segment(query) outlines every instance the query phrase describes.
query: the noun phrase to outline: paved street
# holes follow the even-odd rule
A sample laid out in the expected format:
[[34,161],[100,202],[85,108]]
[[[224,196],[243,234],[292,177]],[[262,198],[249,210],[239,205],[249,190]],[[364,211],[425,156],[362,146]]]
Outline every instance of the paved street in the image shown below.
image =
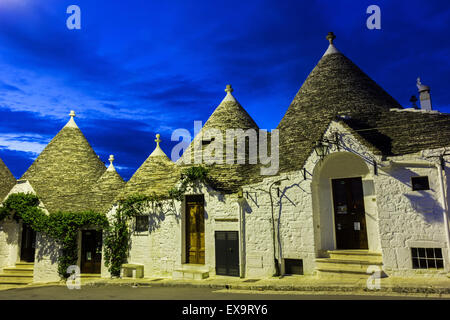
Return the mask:
[[[70,290],[66,287],[62,286],[55,286],[15,289],[0,291],[0,300],[309,300],[313,299],[336,300],[344,300],[353,299],[357,300],[366,299],[374,300],[407,299],[423,299],[424,297],[413,296],[357,295],[316,294],[291,292],[259,292],[244,290],[219,290],[207,288],[141,287],[121,286],[108,285],[106,286],[84,286],[79,290]],[[429,298],[435,299],[439,296],[430,296]]]

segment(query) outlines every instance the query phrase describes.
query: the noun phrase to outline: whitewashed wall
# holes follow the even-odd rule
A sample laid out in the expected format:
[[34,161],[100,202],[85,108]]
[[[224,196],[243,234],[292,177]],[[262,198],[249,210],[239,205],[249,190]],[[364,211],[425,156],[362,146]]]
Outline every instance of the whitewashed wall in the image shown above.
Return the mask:
[[58,273],[58,265],[57,260],[61,253],[60,246],[51,238],[41,233],[37,233],[36,242],[36,251],[35,256],[34,271],[33,282],[39,283],[52,282],[60,281],[60,277]]
[[[167,200],[162,202],[162,208],[157,208],[155,216],[148,232],[133,232],[129,257],[129,263],[144,264],[144,277],[171,277],[173,272],[181,267],[185,262],[184,206],[178,201]],[[185,195],[204,194],[205,200],[205,267],[211,275],[215,275],[215,231],[239,231],[239,206],[236,195],[230,195],[224,196],[203,185],[197,185],[195,189],[189,188]],[[102,270],[102,276],[108,276],[106,272]]]
[[19,258],[19,235],[20,227],[18,223],[13,220],[11,221],[4,221],[0,223],[0,272],[2,272],[3,268],[13,266],[15,265]]
[[[48,282],[57,281],[60,279],[57,271],[57,258],[60,252],[59,247],[55,242],[44,235],[37,233],[36,240],[36,246],[34,267],[33,282]],[[14,221],[0,223],[0,267],[14,266],[20,259],[21,224]],[[16,193],[29,193],[36,194],[34,190],[28,181],[23,181],[16,184],[9,193],[8,195]],[[47,214],[49,213],[45,208],[44,204],[41,202],[39,206]]]
[[[0,223],[0,268],[15,266],[15,263],[20,260],[20,250],[21,232],[22,230],[21,225],[14,220],[10,219]],[[9,195],[16,193],[31,193],[35,194],[34,190],[27,180],[24,182],[18,183],[13,187],[5,198],[5,201]]]
[[[433,167],[409,164],[394,166],[380,171],[376,181],[376,189],[380,190],[377,195],[378,210],[380,214],[380,233],[384,266],[388,273],[399,276],[408,276],[416,274],[444,275],[450,270],[447,245],[441,200],[441,196],[437,168]],[[446,269],[439,271],[412,269],[411,251],[412,247],[442,248]],[[428,176],[431,190],[423,191],[413,191],[411,187],[411,176]],[[416,154],[408,157],[399,157],[390,159],[396,161],[430,161],[421,154]],[[449,182],[447,178],[447,187]]]
[[[364,145],[345,127],[338,123],[332,122],[324,136],[331,136],[338,131],[343,146],[338,151],[335,147],[321,163],[313,151],[305,165],[308,179],[304,180],[302,171],[267,178],[261,183],[244,187],[244,195],[248,191],[248,213],[246,217],[247,246],[246,250],[247,258],[246,272],[248,277],[271,276],[274,271],[270,199],[267,193],[258,190],[268,191],[270,186],[274,181],[289,178],[273,188],[272,195],[274,200],[275,226],[279,224],[280,244],[276,249],[276,256],[282,261],[287,258],[303,259],[304,274],[314,274],[315,258],[323,256],[325,251],[333,249],[335,244],[333,213],[331,190],[331,178],[339,178],[361,176],[363,181],[364,201],[368,233],[369,251],[382,252],[384,265],[388,274],[410,276],[415,274],[444,275],[449,269],[447,245],[441,207],[439,202],[441,197],[437,180],[437,170],[433,168],[398,168],[385,172],[380,166],[384,163],[380,157],[372,152],[369,146]],[[422,270],[413,270],[410,248],[415,246],[420,247],[442,247],[446,262],[446,269],[442,271]],[[411,191],[410,176],[429,175],[432,191]],[[393,159],[398,160],[431,161],[421,153]],[[360,162],[350,161],[345,162],[345,157],[338,158],[337,152],[350,152],[360,158]],[[373,159],[378,163],[378,174],[374,174]],[[320,184],[319,180],[328,180],[328,188],[324,189],[325,183]],[[330,160],[334,157],[338,161],[330,166]],[[281,198],[277,197],[277,186],[281,191]],[[449,183],[447,174],[447,188]],[[318,182],[314,181],[319,176]]]
[[[205,222],[206,266],[213,276],[215,272],[214,232],[222,230],[240,231],[239,222],[241,209],[244,217],[244,233],[239,235],[244,244],[244,260],[240,259],[241,264],[245,265],[245,277],[250,278],[270,277],[275,273],[274,254],[281,264],[282,273],[284,259],[303,259],[304,274],[315,274],[315,259],[325,255],[327,250],[335,249],[334,218],[331,191],[331,179],[361,176],[363,183],[369,250],[382,253],[385,272],[391,275],[413,275],[419,273],[444,275],[445,271],[441,272],[412,270],[410,247],[442,247],[448,271],[448,253],[439,201],[441,196],[437,182],[437,170],[432,167],[398,167],[387,170],[385,159],[374,153],[370,145],[364,144],[347,127],[332,121],[324,136],[332,137],[337,132],[340,137],[341,149],[333,147],[327,157],[321,162],[313,150],[305,164],[306,180],[302,170],[266,178],[260,183],[244,186],[242,202],[238,200],[237,195],[222,195],[201,185],[196,190],[189,190],[187,194],[205,194]],[[146,277],[168,277],[184,263],[184,209],[180,202],[175,202],[175,211],[169,209],[171,202],[165,202],[156,228],[148,232],[133,235],[129,262],[143,264]],[[410,180],[411,175],[429,175],[432,191],[411,191]],[[424,152],[390,160],[427,160]],[[272,207],[274,219],[276,240],[274,249],[272,221]],[[273,208],[268,192],[271,185]],[[374,170],[374,160],[378,165],[377,175]],[[222,221],[234,219],[238,222]],[[102,276],[107,275],[103,267]]]

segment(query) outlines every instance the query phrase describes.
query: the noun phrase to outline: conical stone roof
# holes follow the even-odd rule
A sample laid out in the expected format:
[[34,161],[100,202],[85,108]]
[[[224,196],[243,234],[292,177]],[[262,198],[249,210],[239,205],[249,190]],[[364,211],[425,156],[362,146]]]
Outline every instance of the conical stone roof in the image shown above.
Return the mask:
[[4,198],[5,198],[16,183],[16,180],[8,168],[2,160],[0,157],[0,202],[4,200]]
[[312,146],[322,137],[331,120],[335,119],[339,115],[349,115],[353,118],[369,118],[382,112],[394,108],[402,109],[399,103],[393,98],[349,59],[337,50],[333,43],[335,36],[331,33],[326,37],[330,42],[330,46],[305,81],[293,100],[285,115],[278,126],[280,137],[280,171],[300,170],[312,150]]
[[91,210],[101,213],[107,213],[112,206],[115,198],[121,191],[125,187],[125,183],[121,176],[117,172],[113,164],[114,156],[110,155],[109,159],[110,163],[109,167],[107,169],[93,186],[92,186],[90,191],[91,195]]
[[[252,182],[259,174],[259,165],[249,163],[249,149],[246,145],[245,159],[245,163],[241,164],[236,163],[232,164],[227,164],[226,160],[226,144],[227,130],[234,129],[241,129],[245,132],[249,129],[253,129],[256,134],[256,139],[258,139],[259,128],[251,117],[235,98],[232,94],[233,90],[229,84],[224,91],[228,93],[209,118],[205,124],[186,150],[183,155],[176,163],[182,166],[191,166],[200,165],[195,163],[195,156],[199,159],[203,159],[202,164],[210,169],[209,174],[214,184],[213,187],[218,190],[226,192],[236,192],[241,185]],[[206,161],[207,149],[211,143],[217,142],[211,141],[207,133],[211,129],[216,130],[222,134],[223,143],[222,164],[216,163],[208,165]],[[235,160],[244,157],[236,154],[237,148],[235,144]],[[210,131],[212,137],[215,137],[213,131]],[[186,161],[190,158],[190,164]],[[255,145],[257,151],[257,141]]]
[[130,179],[126,184],[124,188],[117,197],[117,199],[123,199],[134,194],[140,194],[150,196],[154,194],[161,196],[168,196],[168,191],[177,184],[180,178],[180,170],[166,155],[159,146],[160,141],[160,135],[156,134],[157,139],[154,141],[158,144],[155,149]]
[[72,111],[70,120],[54,138],[50,142],[30,167],[21,178],[28,180],[49,212],[64,211],[79,212],[89,209],[90,189],[93,184],[99,179],[106,169],[105,166],[96,154],[83,134],[76,124],[73,118],[76,114]]

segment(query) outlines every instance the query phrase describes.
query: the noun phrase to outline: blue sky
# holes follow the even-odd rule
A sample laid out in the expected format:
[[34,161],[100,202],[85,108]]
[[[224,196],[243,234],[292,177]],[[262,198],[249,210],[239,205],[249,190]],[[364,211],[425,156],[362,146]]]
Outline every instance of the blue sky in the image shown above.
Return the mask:
[[[206,121],[225,95],[225,84],[233,84],[235,96],[262,129],[275,129],[296,93],[327,47],[326,34],[332,30],[337,36],[335,46],[407,108],[410,96],[417,93],[415,82],[418,76],[431,88],[433,107],[442,112],[450,112],[450,42],[449,37],[450,5],[449,1],[357,1],[351,0],[329,1],[324,0],[308,1],[297,0],[249,1],[173,1],[131,0],[126,1],[0,0],[0,156],[18,179],[23,174],[40,152],[69,119],[68,112],[73,109],[77,114],[76,122],[102,160],[106,162],[109,154],[114,154],[116,167],[125,180],[129,178],[153,150],[155,133],[161,133],[162,147],[169,156],[174,142],[170,142],[171,132],[177,128],[185,128],[193,132],[193,120]],[[66,7],[76,3],[81,9],[81,30],[69,30],[66,26]],[[381,7],[381,30],[366,29],[367,7],[373,3]]]

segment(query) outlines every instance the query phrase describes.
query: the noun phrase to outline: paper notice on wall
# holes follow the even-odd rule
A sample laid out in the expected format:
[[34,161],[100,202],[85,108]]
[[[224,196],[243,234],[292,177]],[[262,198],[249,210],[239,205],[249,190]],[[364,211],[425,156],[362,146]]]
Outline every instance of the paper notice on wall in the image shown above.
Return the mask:
[[360,222],[354,222],[354,230],[360,230]]

